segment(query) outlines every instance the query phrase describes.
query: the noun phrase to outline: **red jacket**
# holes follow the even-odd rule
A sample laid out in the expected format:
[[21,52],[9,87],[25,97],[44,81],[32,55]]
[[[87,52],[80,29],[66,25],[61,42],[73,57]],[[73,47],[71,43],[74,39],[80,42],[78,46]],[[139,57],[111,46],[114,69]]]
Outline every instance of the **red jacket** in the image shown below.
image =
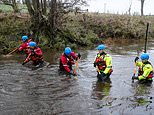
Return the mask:
[[29,43],[33,40],[31,39],[29,39],[28,41],[22,43],[18,49],[20,51],[25,50],[26,53],[30,53],[28,52],[27,52],[29,47]]
[[38,46],[37,48],[36,48],[33,50],[31,50],[28,56],[24,62],[29,62],[30,60],[35,61],[42,61],[43,60],[42,51]]
[[27,41],[28,42],[23,42],[18,49],[20,51],[28,49],[29,42]]
[[[73,64],[74,61],[73,60],[76,60],[77,59],[77,57],[74,52],[71,52],[70,56],[69,57],[64,54],[61,55],[61,57],[60,57],[60,69],[63,69],[69,73],[70,73],[71,70],[70,70],[68,63],[70,63]],[[73,61],[73,62],[72,62]]]
[[36,55],[36,56],[40,57],[38,56],[42,56],[42,50],[38,47],[34,49],[34,51]]

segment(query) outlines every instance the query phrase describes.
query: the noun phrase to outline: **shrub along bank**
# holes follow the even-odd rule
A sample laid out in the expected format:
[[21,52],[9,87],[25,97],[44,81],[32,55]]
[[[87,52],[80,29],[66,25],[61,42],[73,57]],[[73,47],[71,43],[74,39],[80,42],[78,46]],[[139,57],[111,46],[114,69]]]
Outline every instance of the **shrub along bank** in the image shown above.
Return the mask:
[[[57,50],[62,50],[64,47],[69,46],[74,49],[76,49],[80,47],[88,47],[93,46],[98,43],[104,42],[106,38],[119,39],[145,39],[146,25],[148,21],[150,24],[148,37],[154,37],[154,26],[153,21],[154,17],[150,16],[141,17],[139,16],[119,15],[111,14],[100,14],[92,13],[88,13],[84,14],[76,14],[78,15],[71,14],[67,15],[67,20],[64,24],[63,22],[63,27],[56,37],[55,40],[55,44],[49,47],[51,47]],[[21,37],[22,35],[32,33],[30,28],[31,26],[30,18],[20,18],[11,14],[7,15],[1,14],[2,15],[0,19],[0,53],[6,53],[10,51],[16,47],[21,43]],[[47,36],[43,35],[43,33],[38,33],[34,36],[39,40],[39,45],[43,48],[48,48],[49,44]]]

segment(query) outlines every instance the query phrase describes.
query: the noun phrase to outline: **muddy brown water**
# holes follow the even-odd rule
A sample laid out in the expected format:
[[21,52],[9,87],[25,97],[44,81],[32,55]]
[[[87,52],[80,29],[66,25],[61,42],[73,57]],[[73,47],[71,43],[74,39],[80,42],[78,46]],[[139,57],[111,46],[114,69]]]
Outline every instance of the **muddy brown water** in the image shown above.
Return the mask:
[[[93,62],[97,52],[95,49],[91,50],[81,51],[82,57],[80,61],[79,60],[78,78],[77,80],[71,79],[67,80],[65,75],[60,75],[58,72],[58,55],[52,55],[48,52],[44,53],[45,59],[51,64],[42,68],[32,69],[31,67],[23,66],[21,64],[21,56],[17,55],[7,58],[1,56],[0,61],[0,115],[131,115],[154,115],[154,89],[153,84],[149,86],[139,84],[136,82],[132,84],[131,78],[133,74],[134,64],[134,59],[136,55],[136,50],[139,49],[139,50],[143,49],[143,43],[135,44],[138,42],[131,42],[124,44],[118,44],[110,45],[108,51],[113,58],[113,73],[111,76],[111,83],[101,83],[97,82],[96,75],[96,71],[93,66]],[[154,46],[153,41],[149,41],[148,50],[147,50],[150,55],[150,60],[154,66]]]

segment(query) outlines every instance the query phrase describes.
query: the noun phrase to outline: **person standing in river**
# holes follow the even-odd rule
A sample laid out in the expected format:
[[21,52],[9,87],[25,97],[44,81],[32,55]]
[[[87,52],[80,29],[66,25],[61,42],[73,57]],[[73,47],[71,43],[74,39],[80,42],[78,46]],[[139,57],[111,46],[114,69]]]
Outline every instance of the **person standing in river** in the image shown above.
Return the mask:
[[94,67],[96,67],[98,75],[97,73],[98,82],[99,81],[110,81],[110,75],[111,75],[113,71],[112,68],[112,57],[104,51],[106,47],[104,47],[106,46],[102,44],[97,47],[98,53],[94,62]]
[[139,83],[152,83],[153,79],[152,81],[153,75],[153,68],[152,64],[148,61],[149,59],[149,54],[145,53],[143,53],[140,57],[142,61],[138,61],[139,59],[139,57],[136,57],[134,61],[135,61],[136,66],[138,66],[139,67],[138,72],[138,76],[137,77],[135,76],[132,77],[133,81],[135,79],[139,80]]
[[30,42],[29,44],[29,48],[30,50],[28,55],[24,62],[21,64],[23,65],[30,61],[32,61],[32,64],[35,66],[43,64],[43,58],[42,51],[37,45],[35,42]]
[[76,75],[76,71],[73,71],[72,66],[73,65],[74,65],[77,60],[80,59],[81,55],[80,54],[76,55],[71,49],[70,47],[66,47],[64,50],[64,53],[60,56],[60,60],[59,67],[60,71],[62,71],[70,75],[71,77],[71,75],[75,76]]
[[26,55],[27,58],[29,51],[28,53],[29,49],[28,51],[28,46],[30,41],[28,40],[28,36],[24,35],[23,37],[22,35],[22,44],[18,47],[17,51],[21,52],[22,50]]

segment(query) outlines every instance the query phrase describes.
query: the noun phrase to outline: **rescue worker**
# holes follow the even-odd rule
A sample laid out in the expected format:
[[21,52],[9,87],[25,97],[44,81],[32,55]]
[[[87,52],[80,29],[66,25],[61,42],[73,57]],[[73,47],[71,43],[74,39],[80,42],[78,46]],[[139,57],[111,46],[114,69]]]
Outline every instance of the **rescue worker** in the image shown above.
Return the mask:
[[37,44],[35,42],[31,42],[30,41],[29,46],[30,51],[26,59],[25,60],[22,65],[23,65],[28,62],[31,61],[33,62],[31,63],[35,66],[38,65],[43,64],[43,58],[42,51],[38,46],[37,48]]
[[22,43],[17,50],[17,51],[21,52],[22,50],[28,57],[28,52],[29,54],[28,49],[29,41],[28,40],[28,36],[24,36],[26,35],[22,36]]
[[139,83],[152,83],[153,73],[153,69],[152,64],[148,61],[149,59],[149,54],[145,53],[143,53],[140,57],[142,61],[138,61],[139,59],[139,57],[136,57],[134,61],[135,61],[136,66],[138,66],[139,67],[138,72],[138,76],[137,77],[133,76],[132,79],[134,80],[135,79],[139,80]]
[[78,58],[79,60],[81,56],[80,54],[77,55],[73,52],[72,51],[70,47],[66,47],[64,50],[64,52],[61,56],[60,58],[60,62],[59,67],[60,71],[67,73],[67,74],[75,76],[77,74],[73,71],[72,67],[73,63],[74,65],[76,60],[77,62]]
[[94,62],[94,67],[96,67],[98,73],[97,75],[98,81],[110,81],[110,76],[113,71],[112,68],[112,57],[104,51],[105,47],[106,46],[102,44],[97,47],[98,53]]

